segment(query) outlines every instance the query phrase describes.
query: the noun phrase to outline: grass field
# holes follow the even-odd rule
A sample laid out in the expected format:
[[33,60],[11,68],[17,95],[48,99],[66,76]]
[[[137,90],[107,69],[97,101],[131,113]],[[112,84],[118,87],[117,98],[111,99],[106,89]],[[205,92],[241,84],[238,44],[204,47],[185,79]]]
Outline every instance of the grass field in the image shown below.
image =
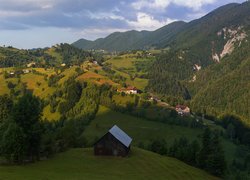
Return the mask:
[[37,68],[32,68],[32,69],[37,71],[38,72],[43,74],[47,74],[49,77],[54,74],[56,74],[54,70],[55,69],[49,68],[51,69]]
[[111,179],[117,180],[118,179],[124,179],[128,180],[133,179],[140,180],[159,180],[163,179],[174,180],[188,180],[192,179],[209,180],[218,179],[203,171],[195,168],[175,159],[158,155],[147,151],[132,147],[129,157],[124,158],[114,157],[97,157],[93,155],[93,149],[72,149],[64,153],[58,154],[54,158],[32,164],[21,166],[0,166],[0,180],[67,180],[74,180]]
[[89,71],[83,74],[78,77],[77,76],[77,80],[82,81],[91,81],[101,85],[102,84],[108,83],[109,84],[113,86],[118,86],[120,85],[114,82],[108,78],[104,76],[91,71]]
[[184,127],[164,124],[162,123],[150,121],[117,112],[111,111],[110,109],[101,106],[97,115],[95,119],[91,123],[85,130],[83,134],[89,141],[91,144],[98,138],[104,135],[107,131],[111,127],[116,124],[117,125],[126,132],[133,138],[133,144],[136,145],[141,142],[147,143],[151,140],[155,139],[159,139],[165,138],[168,143],[172,143],[175,138],[179,138],[183,136],[191,139],[195,139],[198,135],[202,133],[202,129],[192,129]]
[[42,98],[46,97],[54,92],[54,88],[50,88],[47,83],[44,79],[44,76],[31,73],[20,76],[22,82],[27,84],[27,88],[33,90],[34,95],[38,96]]

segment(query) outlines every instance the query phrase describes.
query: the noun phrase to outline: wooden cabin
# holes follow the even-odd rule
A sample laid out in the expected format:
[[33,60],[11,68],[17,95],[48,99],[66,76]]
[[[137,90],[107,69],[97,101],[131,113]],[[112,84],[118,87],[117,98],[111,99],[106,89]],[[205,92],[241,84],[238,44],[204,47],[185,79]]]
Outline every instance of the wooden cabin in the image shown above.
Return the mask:
[[118,126],[114,125],[107,133],[94,144],[94,153],[95,155],[108,156],[120,156],[124,157],[127,156],[130,150],[130,146],[132,141],[132,138],[128,136],[125,132],[121,130]]

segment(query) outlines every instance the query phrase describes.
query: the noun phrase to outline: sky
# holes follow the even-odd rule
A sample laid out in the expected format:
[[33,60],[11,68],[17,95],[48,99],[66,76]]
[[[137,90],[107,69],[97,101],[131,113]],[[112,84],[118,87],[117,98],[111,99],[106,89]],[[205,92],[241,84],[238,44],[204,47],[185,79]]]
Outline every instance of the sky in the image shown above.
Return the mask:
[[246,0],[0,0],[0,46],[6,45],[24,49],[32,48],[47,47],[60,43],[72,43],[81,38],[90,40],[94,40],[101,37],[105,37],[113,32],[122,32],[130,30],[155,30],[174,21],[181,20],[188,22],[201,17],[220,6],[234,2],[241,3]]

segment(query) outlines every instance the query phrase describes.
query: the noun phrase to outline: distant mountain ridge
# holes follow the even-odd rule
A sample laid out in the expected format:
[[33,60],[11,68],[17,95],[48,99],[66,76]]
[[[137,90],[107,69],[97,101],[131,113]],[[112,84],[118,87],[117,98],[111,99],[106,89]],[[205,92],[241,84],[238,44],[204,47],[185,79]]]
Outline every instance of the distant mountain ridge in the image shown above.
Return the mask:
[[135,31],[135,30],[124,32],[115,32],[104,38],[101,38],[94,41],[90,41],[85,39],[81,39],[71,44],[76,47],[81,48],[85,50],[89,50],[94,49],[94,50],[121,51],[133,50],[138,49],[161,48],[165,48],[169,46],[177,48],[189,48],[191,44],[193,48],[197,48],[194,45],[200,46],[201,41],[212,35],[210,34],[217,32],[224,27],[231,25],[241,25],[239,24],[249,25],[250,23],[249,16],[250,18],[249,1],[241,4],[235,3],[228,4],[221,7],[217,9],[198,19],[192,21],[188,23],[181,21],[177,21],[167,25],[154,31]]
[[186,23],[182,21],[177,21],[163,27],[154,31],[139,31],[133,30],[125,32],[115,32],[111,34],[105,38],[100,38],[94,41],[90,41],[85,39],[81,39],[73,43],[72,45],[79,48],[86,50],[93,50],[91,49],[97,50],[118,51],[124,51],[136,49],[147,49],[151,47],[158,47],[158,44],[162,42],[169,41],[175,34],[179,32]]

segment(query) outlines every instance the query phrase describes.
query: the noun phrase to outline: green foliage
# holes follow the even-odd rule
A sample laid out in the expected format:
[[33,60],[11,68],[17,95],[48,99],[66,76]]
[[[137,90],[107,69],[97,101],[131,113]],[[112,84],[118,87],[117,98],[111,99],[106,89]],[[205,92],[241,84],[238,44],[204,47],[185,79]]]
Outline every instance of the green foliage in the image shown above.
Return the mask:
[[167,155],[173,157],[174,157],[185,162],[194,166],[197,166],[197,160],[198,154],[200,151],[200,146],[198,141],[196,140],[190,143],[186,137],[182,137],[179,139],[175,139],[174,143],[172,145],[169,149]]
[[13,104],[13,102],[12,100],[9,96],[5,95],[4,96],[0,96],[0,126],[1,124],[1,123],[9,117]]
[[165,140],[163,139],[160,139],[152,141],[152,143],[151,143],[149,148],[151,151],[159,154],[164,155],[167,153],[167,145]]
[[10,163],[14,162],[15,163],[22,163],[25,157],[27,149],[26,144],[26,136],[23,131],[23,129],[14,122],[9,122],[6,129],[1,138],[0,145],[0,154],[4,156]]
[[68,65],[80,65],[84,60],[85,62],[85,58],[92,56],[91,55],[90,53],[74,47],[68,44],[64,43],[65,44],[60,44],[60,45],[56,47],[55,52],[59,53],[62,57],[62,63],[64,63]]
[[198,166],[217,176],[221,176],[220,177],[225,175],[226,167],[226,163],[224,155],[224,152],[220,143],[219,137],[217,133],[212,133],[209,128],[206,128],[203,135],[202,140],[202,146],[198,156]]
[[22,97],[19,100],[14,106],[13,109],[12,117],[14,121],[22,130],[25,136],[25,144],[22,145],[27,148],[26,155],[26,156],[32,160],[36,160],[34,158],[38,159],[39,157],[39,152],[41,137],[41,128],[40,124],[41,108],[41,104],[39,98],[35,97],[31,94],[27,94]]
[[62,74],[59,75],[51,75],[48,80],[48,85],[49,87],[56,86],[58,81],[65,76]]
[[149,74],[149,79],[150,77],[149,83],[147,87],[147,90],[158,94],[162,94],[168,96],[173,96],[180,97],[184,99],[189,99],[190,97],[189,93],[187,89],[181,82],[181,80],[186,79],[191,74],[192,66],[188,61],[180,60],[176,55],[176,53],[172,52],[168,52],[170,53],[160,55],[155,62],[152,67]]
[[20,66],[26,64],[34,59],[34,57],[29,55],[29,51],[27,50],[20,50],[10,47],[4,48],[6,47],[0,47],[0,67],[15,67]]
[[[79,65],[86,60],[86,58],[92,57],[92,54],[74,47],[68,44],[60,44],[60,45],[50,48],[39,49],[29,50],[21,50],[10,47],[0,47],[0,67],[26,67],[26,65],[32,62],[36,63],[34,66],[42,67],[55,66],[59,67],[62,63],[64,63],[69,66],[70,65]],[[8,77],[8,73],[7,76],[5,77]]]
[[90,83],[82,90],[80,99],[68,113],[67,116],[74,118],[81,118],[82,116],[89,117],[93,118],[98,109],[100,94],[100,89],[95,85]]
[[207,161],[207,168],[208,172],[217,176],[223,176],[225,174],[226,168],[226,163],[224,155],[224,152],[222,146],[221,146],[218,134],[217,133],[212,137],[211,142],[211,152],[213,152],[209,154]]

